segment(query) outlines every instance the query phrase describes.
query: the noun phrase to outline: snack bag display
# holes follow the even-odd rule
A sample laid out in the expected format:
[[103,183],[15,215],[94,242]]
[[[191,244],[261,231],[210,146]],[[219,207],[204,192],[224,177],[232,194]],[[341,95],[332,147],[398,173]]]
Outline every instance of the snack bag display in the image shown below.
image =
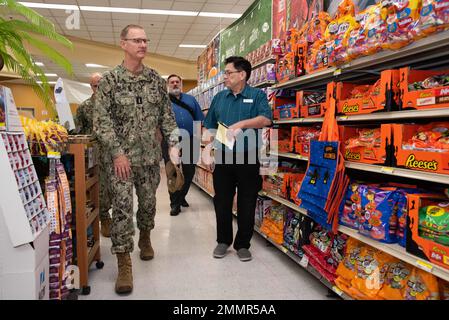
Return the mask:
[[352,279],[356,276],[356,263],[359,256],[363,247],[363,244],[357,240],[353,238],[349,238],[346,243],[346,251],[345,255],[343,259],[339,264],[336,271],[337,278],[335,281],[336,285],[342,290],[348,294],[350,288]]
[[328,26],[328,30],[326,31],[328,36],[326,44],[327,52],[329,60],[329,65],[335,65],[349,61],[349,58],[347,50],[348,43],[351,32],[358,29],[358,24],[353,15],[347,15],[342,17],[336,21],[331,22]]
[[417,23],[419,19],[419,0],[388,0],[383,2],[387,11],[387,38],[385,44],[386,47],[393,50],[401,48],[409,44],[413,39],[411,35],[413,28]]
[[388,261],[391,261],[391,257],[387,254],[371,247],[366,246],[361,251],[356,263],[356,275],[351,282],[352,286],[350,289],[352,295],[361,299],[379,300],[378,294],[381,289],[385,279],[386,271],[385,265],[386,265]]
[[417,268],[413,268],[409,278],[406,285],[404,299],[407,300],[439,300],[439,288],[437,278],[431,274],[427,272]]
[[286,213],[286,207],[280,204],[273,203],[269,215],[265,216],[263,220],[261,228],[261,232],[265,234],[275,242],[280,245],[282,245],[284,240],[283,241],[284,229],[284,217]]
[[379,188],[368,186],[361,190],[361,196],[362,214],[359,220],[359,232],[366,236],[379,241],[387,243],[397,243],[397,236],[396,232],[398,223],[397,222],[397,212],[403,208],[398,206],[404,204],[403,195],[392,188]]
[[366,15],[365,28],[364,30],[366,38],[366,48],[365,55],[370,55],[380,51],[383,49],[383,45],[387,40],[387,24],[386,20],[387,16],[387,11],[385,7],[383,7],[381,3],[377,4],[369,7],[366,11]]
[[444,30],[449,24],[449,0],[422,0],[422,5],[420,9],[420,13],[419,20],[415,24],[411,31],[411,37],[415,40],[426,36],[430,34]]
[[299,217],[296,213],[291,210],[288,210],[286,216],[284,227],[284,241],[283,245],[292,252],[300,256],[303,254],[301,248],[299,244],[300,238],[300,232],[301,224],[300,226],[301,221]]
[[354,182],[349,185],[346,193],[346,197],[340,208],[340,224],[341,224],[350,228],[358,230],[359,228],[359,219],[362,214],[362,210],[360,190],[360,186],[358,183]]
[[391,257],[391,261],[386,263],[386,273],[383,284],[382,288],[377,295],[382,298],[386,300],[403,300],[407,283],[413,268],[414,267],[406,263],[395,258]]
[[441,279],[438,279],[438,281],[440,292],[440,300],[449,300],[449,282],[446,281]]
[[305,40],[309,43],[315,43],[316,41],[320,41],[324,40],[326,29],[331,20],[330,15],[326,12],[320,12],[311,19],[311,21],[307,22],[304,27],[306,27],[304,31]]

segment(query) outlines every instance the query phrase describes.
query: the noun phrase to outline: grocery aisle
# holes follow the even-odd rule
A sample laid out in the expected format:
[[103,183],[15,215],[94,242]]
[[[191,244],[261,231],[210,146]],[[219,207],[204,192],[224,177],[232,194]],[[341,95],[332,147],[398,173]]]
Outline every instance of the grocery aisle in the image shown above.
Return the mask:
[[[156,227],[152,234],[152,243],[155,250],[155,258],[151,261],[145,262],[140,260],[138,246],[132,254],[133,264],[134,288],[132,295],[119,296],[113,291],[117,270],[115,257],[110,254],[110,239],[101,238],[101,252],[105,267],[98,271],[93,264],[89,273],[91,292],[89,296],[80,296],[79,299],[180,299],[184,300],[209,299],[228,299],[232,300],[253,299],[288,299],[292,300],[309,299],[326,299],[327,289],[317,280],[276,248],[266,245],[266,240],[255,233],[252,242],[253,260],[245,263],[238,260],[236,253],[232,249],[224,259],[214,259],[211,254],[215,246],[215,221],[212,199],[193,184],[187,200],[190,204],[190,208],[184,208],[179,216],[173,217],[169,216],[169,202],[165,178],[164,173],[157,193],[157,206]],[[138,231],[135,237],[135,245],[138,239]]]

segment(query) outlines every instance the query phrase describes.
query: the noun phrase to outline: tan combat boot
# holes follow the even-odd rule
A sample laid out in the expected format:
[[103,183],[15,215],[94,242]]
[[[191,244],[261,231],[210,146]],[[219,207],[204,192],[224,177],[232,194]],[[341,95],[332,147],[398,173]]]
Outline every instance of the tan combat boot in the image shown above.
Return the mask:
[[107,218],[105,219],[101,219],[101,233],[103,237],[109,238],[111,237],[110,232],[111,234],[111,228],[112,220],[111,218]]
[[115,287],[116,293],[121,294],[129,293],[133,291],[133,286],[132,265],[130,255],[129,253],[117,253],[118,267],[118,274]]
[[140,252],[140,258],[143,260],[151,260],[154,256],[154,251],[151,245],[150,234],[150,230],[146,231],[140,231],[140,233],[138,245],[141,251]]

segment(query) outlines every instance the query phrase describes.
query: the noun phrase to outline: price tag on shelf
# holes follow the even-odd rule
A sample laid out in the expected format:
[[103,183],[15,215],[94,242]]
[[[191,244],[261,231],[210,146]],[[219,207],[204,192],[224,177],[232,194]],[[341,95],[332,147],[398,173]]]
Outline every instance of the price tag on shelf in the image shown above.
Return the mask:
[[299,118],[298,121],[299,122],[301,123],[305,121],[305,118]]
[[336,69],[334,72],[334,76],[337,76],[341,74],[342,72],[342,70],[340,69]]
[[338,294],[340,296],[341,296],[343,295],[343,291],[336,286],[332,286],[334,287],[332,288],[334,292]]
[[47,157],[50,158],[52,158],[59,159],[61,156],[60,152],[56,152],[50,151],[47,153]]
[[288,249],[284,247],[283,246],[281,250],[286,254],[288,253]]
[[300,265],[305,268],[307,268],[309,263],[309,259],[307,255],[303,255],[303,257],[300,262]]
[[340,115],[339,120],[347,120],[348,118],[348,116],[341,116]]
[[382,173],[388,173],[390,174],[394,173],[394,168],[390,167],[382,167],[381,170]]
[[432,272],[433,268],[433,266],[429,263],[421,260],[417,260],[416,262],[416,266],[428,272]]

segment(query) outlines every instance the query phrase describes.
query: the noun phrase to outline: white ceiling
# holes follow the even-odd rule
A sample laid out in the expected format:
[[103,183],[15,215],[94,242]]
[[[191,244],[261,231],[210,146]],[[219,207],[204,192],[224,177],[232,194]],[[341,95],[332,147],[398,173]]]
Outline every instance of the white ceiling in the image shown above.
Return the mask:
[[[149,52],[196,62],[197,57],[205,49],[179,48],[179,44],[207,44],[223,29],[236,20],[232,18],[224,18],[157,15],[92,12],[81,11],[80,30],[67,30],[66,21],[69,15],[65,10],[45,9],[34,9],[53,22],[59,33],[93,41],[115,45],[119,45],[119,34],[123,27],[129,24],[138,24],[144,27],[150,40]],[[34,2],[60,4],[131,8],[146,9],[156,9],[207,12],[234,13],[242,14],[251,4],[255,0],[128,0],[124,1],[120,0],[33,0],[24,2]]]

